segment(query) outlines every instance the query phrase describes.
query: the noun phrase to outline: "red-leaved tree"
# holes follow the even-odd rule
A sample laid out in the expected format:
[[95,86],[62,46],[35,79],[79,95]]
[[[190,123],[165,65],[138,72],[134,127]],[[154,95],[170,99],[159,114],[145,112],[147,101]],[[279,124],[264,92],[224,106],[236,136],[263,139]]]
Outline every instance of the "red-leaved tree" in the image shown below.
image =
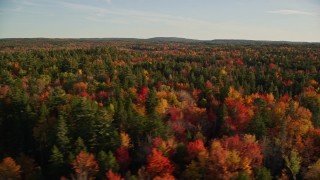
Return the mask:
[[167,157],[163,156],[162,152],[160,151],[155,148],[152,149],[152,154],[148,156],[147,172],[148,172],[151,177],[162,176],[166,174],[167,174],[171,175],[174,170],[174,166]]

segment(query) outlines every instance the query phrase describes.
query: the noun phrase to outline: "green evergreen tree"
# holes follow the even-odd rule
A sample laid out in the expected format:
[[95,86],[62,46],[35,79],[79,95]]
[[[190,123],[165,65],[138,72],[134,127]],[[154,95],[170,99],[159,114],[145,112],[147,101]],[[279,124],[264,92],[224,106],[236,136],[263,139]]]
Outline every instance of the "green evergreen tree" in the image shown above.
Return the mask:
[[70,170],[67,165],[66,165],[64,161],[64,157],[61,151],[54,145],[51,151],[51,156],[50,154],[49,163],[50,161],[48,172],[46,172],[48,177],[49,176],[51,177],[49,178],[58,179],[62,176],[67,174]]
[[158,103],[157,93],[155,88],[154,88],[148,93],[148,97],[147,97],[145,105],[146,109],[146,113],[150,115],[151,114],[157,113],[155,111],[155,109]]
[[107,153],[103,152],[105,151],[100,151],[98,154],[98,159],[97,157],[99,164],[100,170],[104,171],[105,172],[109,171],[109,169],[112,169],[113,172],[118,172],[119,170],[119,165],[115,157],[111,151],[110,151]]
[[250,175],[246,173],[242,172],[240,172],[235,178],[235,180],[250,180]]
[[36,138],[38,141],[46,146],[47,146],[48,136],[48,131],[49,127],[47,119],[49,114],[49,112],[46,105],[43,102],[40,108],[39,117],[39,118],[38,122],[36,126],[36,129],[34,129],[34,134]]
[[91,144],[95,137],[94,131],[95,119],[98,108],[97,104],[86,98],[81,98],[77,100],[76,101],[74,106],[73,104],[73,113],[72,111],[73,117],[73,123],[72,121],[73,128],[72,135],[76,137],[81,137],[85,143],[91,147]]
[[58,107],[61,105],[64,105],[67,101],[66,94],[65,92],[62,88],[58,87],[56,88],[54,88],[49,97],[49,104],[50,110],[52,113],[53,111],[55,115],[58,115],[59,111]]
[[129,134],[131,139],[133,143],[137,143],[141,141],[146,139],[147,129],[147,118],[144,116],[143,116],[136,112],[133,112],[133,115],[131,119],[130,120],[130,124],[129,122],[126,126],[126,130],[128,134]]
[[74,149],[74,154],[79,154],[81,150],[82,151],[87,151],[87,148],[85,144],[84,143],[84,142],[81,137],[78,137],[76,141],[75,140]]
[[50,162],[54,165],[59,165],[63,163],[64,161],[63,155],[57,147],[57,146],[54,145],[52,149],[51,154],[49,161]]
[[158,137],[167,138],[168,133],[168,129],[165,125],[160,117],[156,114],[152,115],[150,115],[147,117],[146,130],[146,134],[149,135],[154,138],[154,137]]
[[222,132],[222,128],[225,122],[225,118],[229,115],[228,114],[227,108],[225,104],[220,105],[217,109],[219,109],[215,112],[217,112],[217,120],[215,126],[214,136],[217,136],[224,132]]
[[125,110],[125,106],[123,98],[119,98],[118,100],[117,107],[115,111],[114,117],[116,126],[120,128],[122,128],[125,123],[126,121],[127,123],[127,111]]
[[274,178],[270,175],[272,174],[270,172],[267,168],[264,167],[254,170],[254,176],[256,180],[271,180]]
[[103,108],[99,108],[99,109],[96,115],[94,128],[94,132],[95,138],[91,141],[91,146],[96,148],[92,148],[94,149],[113,149],[113,150],[120,145],[120,140],[119,133],[117,132],[115,127],[113,123],[112,114],[108,111]]
[[257,138],[258,140],[263,138],[266,134],[266,127],[260,112],[256,112],[255,114],[250,121],[249,126],[248,124],[247,130],[249,133],[254,134]]
[[301,102],[302,106],[303,106],[309,109],[312,113],[312,120],[313,124],[316,128],[320,127],[320,98],[311,96],[304,96],[306,97],[302,97]]
[[57,134],[56,132],[57,143],[58,147],[65,152],[68,148],[70,141],[68,135],[68,130],[64,117],[61,115],[60,114],[58,121]]

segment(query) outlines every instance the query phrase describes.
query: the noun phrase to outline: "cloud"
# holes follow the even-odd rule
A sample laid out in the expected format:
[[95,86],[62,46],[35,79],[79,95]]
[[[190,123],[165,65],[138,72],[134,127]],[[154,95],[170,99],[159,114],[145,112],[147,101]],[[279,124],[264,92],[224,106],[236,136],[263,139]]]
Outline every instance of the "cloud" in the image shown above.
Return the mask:
[[[213,39],[217,38],[234,39],[241,39],[284,40],[298,40],[302,33],[296,33],[296,39],[292,38],[293,33],[288,33],[287,28],[281,28],[268,25],[262,25],[258,27],[256,24],[244,23],[232,21],[222,21],[206,20],[183,16],[178,16],[146,11],[141,11],[132,9],[120,8],[115,8],[111,6],[95,6],[77,3],[73,3],[61,2],[60,5],[69,10],[76,13],[87,22],[91,21],[93,25],[102,26],[106,24],[109,28],[107,37],[138,37],[142,38],[160,36],[171,36],[201,39]],[[279,11],[283,14],[293,13],[297,14],[298,13],[290,11]],[[267,13],[276,13],[276,11],[271,11]],[[115,24],[117,25],[110,25],[110,23]],[[102,34],[106,32],[103,31]]]
[[[86,13],[85,19],[92,21],[108,22],[117,22],[119,19],[119,23],[130,22],[140,22],[159,23],[163,23],[177,26],[182,24],[186,25],[195,24],[195,25],[210,26],[215,25],[211,22],[185,17],[176,16],[160,14],[156,13],[142,11],[138,11],[127,9],[112,8],[108,7],[104,8],[100,7],[84,5],[85,4],[70,3],[62,2],[62,5],[66,8],[81,12],[82,13]],[[110,19],[106,20],[106,18],[112,18],[112,21]]]
[[317,13],[304,11],[302,10],[290,10],[287,9],[283,10],[279,10],[271,11],[267,11],[267,13],[275,14],[288,15],[299,15],[312,16],[317,15]]

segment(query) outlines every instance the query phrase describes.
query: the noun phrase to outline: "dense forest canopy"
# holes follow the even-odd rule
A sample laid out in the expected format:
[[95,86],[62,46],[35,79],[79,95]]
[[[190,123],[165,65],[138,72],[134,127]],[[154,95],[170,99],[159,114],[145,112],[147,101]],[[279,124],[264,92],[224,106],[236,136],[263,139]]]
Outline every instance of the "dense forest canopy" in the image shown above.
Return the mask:
[[320,44],[289,43],[255,44],[250,43],[222,44],[194,41],[173,42],[128,39],[118,40],[96,40],[2,39],[0,48],[0,179],[58,179],[62,177],[71,179],[182,179],[320,179]]

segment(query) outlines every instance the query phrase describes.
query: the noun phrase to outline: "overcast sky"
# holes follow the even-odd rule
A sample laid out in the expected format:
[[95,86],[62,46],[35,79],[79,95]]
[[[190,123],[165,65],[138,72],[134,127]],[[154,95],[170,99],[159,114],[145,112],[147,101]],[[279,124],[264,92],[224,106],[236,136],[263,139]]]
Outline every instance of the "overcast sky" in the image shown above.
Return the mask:
[[122,37],[139,38],[162,37],[180,37],[206,40],[213,39],[242,39],[265,40],[279,40],[320,42],[320,0],[0,0],[0,38],[21,38],[38,37],[59,38]]

